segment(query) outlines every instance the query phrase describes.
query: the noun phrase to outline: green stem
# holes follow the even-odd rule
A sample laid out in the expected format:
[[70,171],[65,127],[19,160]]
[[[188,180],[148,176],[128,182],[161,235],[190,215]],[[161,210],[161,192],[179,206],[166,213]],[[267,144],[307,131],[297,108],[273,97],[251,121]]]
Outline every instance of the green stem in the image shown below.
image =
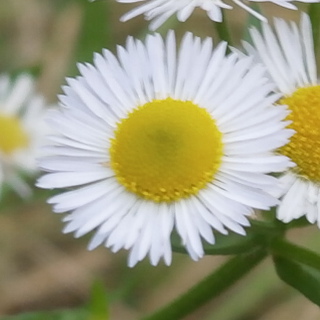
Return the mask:
[[317,253],[296,245],[287,241],[283,239],[278,239],[273,241],[271,245],[271,250],[274,255],[278,255],[304,264],[317,269],[320,270],[320,257]]
[[309,5],[309,13],[308,11],[311,21],[312,25],[312,29],[314,44],[314,48],[316,56],[319,52],[320,31],[320,4],[318,3],[313,3]]
[[243,255],[239,255],[233,258],[228,261],[212,274],[211,274],[184,294],[162,309],[149,316],[144,317],[142,320],[178,320],[189,314],[211,299],[215,298],[232,285],[254,267],[266,256],[266,252],[262,249]]
[[277,236],[283,234],[285,230],[285,225],[278,220],[271,221],[267,221],[255,220],[252,219],[250,222],[251,224],[251,228],[247,231],[251,233],[251,232],[257,235],[267,235],[268,237],[273,236]]
[[[243,34],[242,39],[246,41],[247,42],[252,43],[252,41],[250,33],[250,28],[254,27],[261,32],[262,27],[261,26],[262,22],[256,17],[251,14],[248,14],[247,20],[246,22],[243,26]],[[258,13],[263,15],[261,11],[261,9],[259,3],[255,2],[251,2],[249,7]]]
[[221,41],[225,41],[230,45],[232,45],[232,40],[230,32],[228,26],[226,18],[223,12],[222,13],[222,22],[214,22],[215,28]]

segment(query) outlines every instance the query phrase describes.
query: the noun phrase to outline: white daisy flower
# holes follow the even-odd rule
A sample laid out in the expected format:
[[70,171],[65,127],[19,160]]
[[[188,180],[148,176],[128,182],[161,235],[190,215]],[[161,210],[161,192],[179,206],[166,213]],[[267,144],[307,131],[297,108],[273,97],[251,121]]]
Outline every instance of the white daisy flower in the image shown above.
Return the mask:
[[[225,3],[221,0],[116,0],[121,3],[133,3],[142,2],[141,5],[133,9],[121,17],[121,21],[127,21],[139,15],[143,14],[146,20],[151,20],[149,28],[152,30],[156,30],[172,16],[176,14],[179,21],[184,22],[187,20],[196,8],[200,8],[206,11],[209,18],[216,22],[220,22],[223,20],[222,9],[232,9],[233,7]],[[298,8],[292,2],[292,0],[248,0],[254,2],[270,2],[288,9],[296,10]],[[267,20],[264,16],[255,11],[247,5],[247,1],[237,0],[231,0],[236,4],[260,20],[266,22]],[[318,0],[301,0],[301,2],[310,3],[320,2]]]
[[253,213],[253,208],[266,209],[279,202],[264,190],[277,185],[277,180],[265,173],[282,171],[291,164],[287,157],[272,152],[287,142],[293,131],[285,128],[289,122],[282,121],[288,114],[286,107],[273,105],[280,95],[269,94],[272,88],[264,76],[264,70],[260,65],[253,66],[250,58],[238,59],[236,54],[225,56],[227,43],[220,43],[213,51],[211,39],[201,40],[190,33],[185,35],[177,53],[174,33],[170,31],[164,41],[159,34],[147,36],[145,44],[129,36],[126,47],[117,47],[117,58],[108,50],[94,56],[94,64],[78,65],[82,76],[75,79],[68,79],[68,85],[64,89],[65,95],[60,97],[62,108],[49,114],[48,121],[57,132],[51,139],[53,144],[45,149],[53,155],[43,158],[40,162],[42,169],[50,172],[38,180],[38,186],[44,188],[73,188],[48,200],[56,213],[70,211],[64,219],[67,224],[63,232],[75,232],[76,238],[96,229],[95,234],[89,245],[90,250],[102,244],[115,252],[122,248],[130,250],[128,266],[132,266],[149,254],[152,265],[157,265],[162,256],[168,266],[171,262],[172,251],[170,237],[174,228],[180,236],[182,242],[192,259],[197,260],[204,255],[202,238],[213,245],[215,241],[212,229],[224,234],[230,230],[245,236],[245,227],[249,225],[248,217]]
[[289,127],[297,131],[288,144],[280,149],[280,153],[289,157],[297,166],[287,171],[280,179],[281,191],[273,194],[283,199],[277,210],[277,217],[286,223],[305,215],[310,223],[317,223],[320,228],[320,83],[317,77],[317,71],[313,45],[311,26],[308,15],[302,14],[300,26],[293,22],[287,23],[280,19],[275,19],[275,32],[267,25],[263,25],[262,36],[255,28],[250,31],[254,43],[254,47],[244,42],[246,49],[264,63],[269,73],[269,77],[275,82],[278,92],[283,96],[278,102],[286,106],[292,111],[287,119],[293,122]]
[[44,136],[45,132],[45,124],[43,120],[44,112],[44,105],[43,98],[34,93],[34,80],[29,74],[23,74],[17,77],[15,81],[11,81],[9,75],[0,75],[0,186],[6,183],[22,197],[26,198],[31,195],[31,189],[22,179],[21,174],[35,174],[37,170],[37,165],[35,160],[39,150],[39,144]]

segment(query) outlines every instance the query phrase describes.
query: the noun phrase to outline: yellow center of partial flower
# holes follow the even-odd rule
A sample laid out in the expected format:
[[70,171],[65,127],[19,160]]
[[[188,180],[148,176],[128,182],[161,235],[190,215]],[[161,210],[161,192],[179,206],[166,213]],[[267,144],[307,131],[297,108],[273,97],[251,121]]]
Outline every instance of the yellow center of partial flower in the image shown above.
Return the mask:
[[118,181],[130,191],[144,198],[158,202],[168,202],[195,195],[212,180],[221,163],[223,146],[221,133],[218,129],[214,120],[206,110],[188,101],[175,100],[168,98],[164,100],[155,100],[137,108],[118,124],[114,138],[111,142],[110,152],[111,156],[111,166],[115,172]]
[[9,116],[4,115],[0,115],[0,151],[6,154],[9,154],[16,150],[27,146],[28,142],[27,136],[22,127],[21,122],[17,118]]
[[320,86],[298,88],[291,96],[281,99],[280,103],[288,106],[291,112],[287,119],[292,121],[289,127],[295,130],[296,132],[288,144],[280,149],[281,153],[287,156],[295,162],[297,166],[293,170],[299,175],[313,181],[320,182]]

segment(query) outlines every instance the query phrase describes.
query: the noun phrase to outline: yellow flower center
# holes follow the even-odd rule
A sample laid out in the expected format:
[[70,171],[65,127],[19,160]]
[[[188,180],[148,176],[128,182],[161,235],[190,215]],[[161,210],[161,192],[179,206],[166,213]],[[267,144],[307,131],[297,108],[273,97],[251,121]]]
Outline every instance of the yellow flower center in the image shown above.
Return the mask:
[[164,100],[155,100],[135,109],[117,125],[115,136],[111,141],[110,153],[111,157],[111,166],[115,172],[117,180],[128,190],[144,198],[158,202],[170,202],[196,194],[210,182],[220,166],[222,158],[222,135],[216,125],[214,120],[206,110],[188,101],[175,100],[168,98]]
[[16,150],[28,146],[28,139],[27,135],[22,126],[20,120],[15,117],[8,116],[4,115],[0,115],[0,152],[7,154],[9,154]]
[[289,127],[295,130],[296,132],[288,144],[280,149],[281,153],[287,156],[295,162],[297,166],[293,170],[299,175],[315,182],[320,182],[320,86],[311,86],[297,89],[292,95],[281,99],[280,103],[288,106],[291,112],[287,119],[292,121]]

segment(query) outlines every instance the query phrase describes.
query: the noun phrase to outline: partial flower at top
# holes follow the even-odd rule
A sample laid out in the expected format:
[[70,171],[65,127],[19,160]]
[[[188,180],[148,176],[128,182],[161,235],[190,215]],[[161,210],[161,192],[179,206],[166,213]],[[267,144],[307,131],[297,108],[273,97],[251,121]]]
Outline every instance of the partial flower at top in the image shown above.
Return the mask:
[[5,182],[18,193],[21,197],[29,197],[31,194],[31,188],[22,180],[22,175],[31,175],[36,173],[37,167],[35,158],[38,154],[40,141],[44,138],[45,125],[43,120],[44,112],[44,105],[43,98],[34,93],[34,82],[31,76],[27,74],[22,74],[12,81],[8,75],[0,75],[0,189]]
[[277,179],[266,174],[270,172],[281,172],[291,164],[288,158],[272,152],[287,143],[293,131],[285,128],[288,122],[282,120],[288,115],[287,107],[272,105],[280,96],[269,93],[274,87],[267,82],[262,66],[252,66],[251,58],[238,59],[237,54],[225,55],[227,44],[222,42],[213,50],[211,39],[201,40],[190,33],[185,35],[177,53],[174,33],[170,31],[164,41],[159,34],[146,36],[146,44],[128,37],[126,47],[117,47],[117,58],[108,50],[94,56],[94,64],[78,65],[82,76],[75,79],[68,79],[68,86],[64,87],[65,95],[60,97],[62,108],[49,114],[48,119],[56,133],[51,139],[53,144],[45,149],[52,154],[40,161],[41,168],[49,172],[38,180],[38,186],[44,188],[74,188],[48,200],[56,213],[70,211],[63,221],[67,222],[64,232],[75,232],[76,238],[96,229],[95,233],[89,245],[90,250],[102,244],[115,252],[122,248],[130,250],[129,265],[133,266],[148,254],[154,266],[163,257],[166,264],[171,264],[171,232],[175,229],[191,258],[197,260],[204,255],[202,238],[213,245],[215,241],[212,229],[226,235],[231,230],[242,235],[249,224],[247,217],[253,213],[253,208],[266,209],[277,204],[277,200],[264,191],[277,185]]
[[317,70],[314,52],[310,19],[306,14],[302,14],[300,26],[292,22],[288,23],[280,19],[275,19],[275,33],[268,25],[264,25],[262,35],[255,29],[250,30],[254,44],[254,48],[244,42],[247,51],[255,56],[264,63],[269,72],[269,76],[275,83],[278,91],[282,96],[278,103],[288,106],[292,112],[286,119],[293,122],[288,126],[296,131],[290,142],[279,150],[280,154],[288,156],[297,166],[289,170],[281,177],[281,191],[274,194],[283,199],[278,209],[277,214],[279,219],[286,222],[299,218],[305,215],[309,222],[316,223],[320,226],[320,83],[317,77]]
[[[196,8],[200,8],[206,11],[210,19],[217,22],[221,22],[223,19],[221,9],[232,9],[233,7],[225,3],[221,0],[117,0],[118,2],[125,3],[131,3],[142,2],[141,5],[133,9],[121,17],[121,21],[127,21],[141,14],[144,14],[145,19],[151,22],[149,28],[154,31],[158,28],[172,16],[176,14],[179,21],[184,22],[187,20]],[[232,0],[235,4],[239,6],[262,21],[267,21],[265,17],[255,11],[247,5],[248,1],[236,0]],[[270,2],[289,9],[297,9],[292,0],[248,0],[254,2]],[[319,0],[301,0],[300,2],[310,3],[319,2]]]

